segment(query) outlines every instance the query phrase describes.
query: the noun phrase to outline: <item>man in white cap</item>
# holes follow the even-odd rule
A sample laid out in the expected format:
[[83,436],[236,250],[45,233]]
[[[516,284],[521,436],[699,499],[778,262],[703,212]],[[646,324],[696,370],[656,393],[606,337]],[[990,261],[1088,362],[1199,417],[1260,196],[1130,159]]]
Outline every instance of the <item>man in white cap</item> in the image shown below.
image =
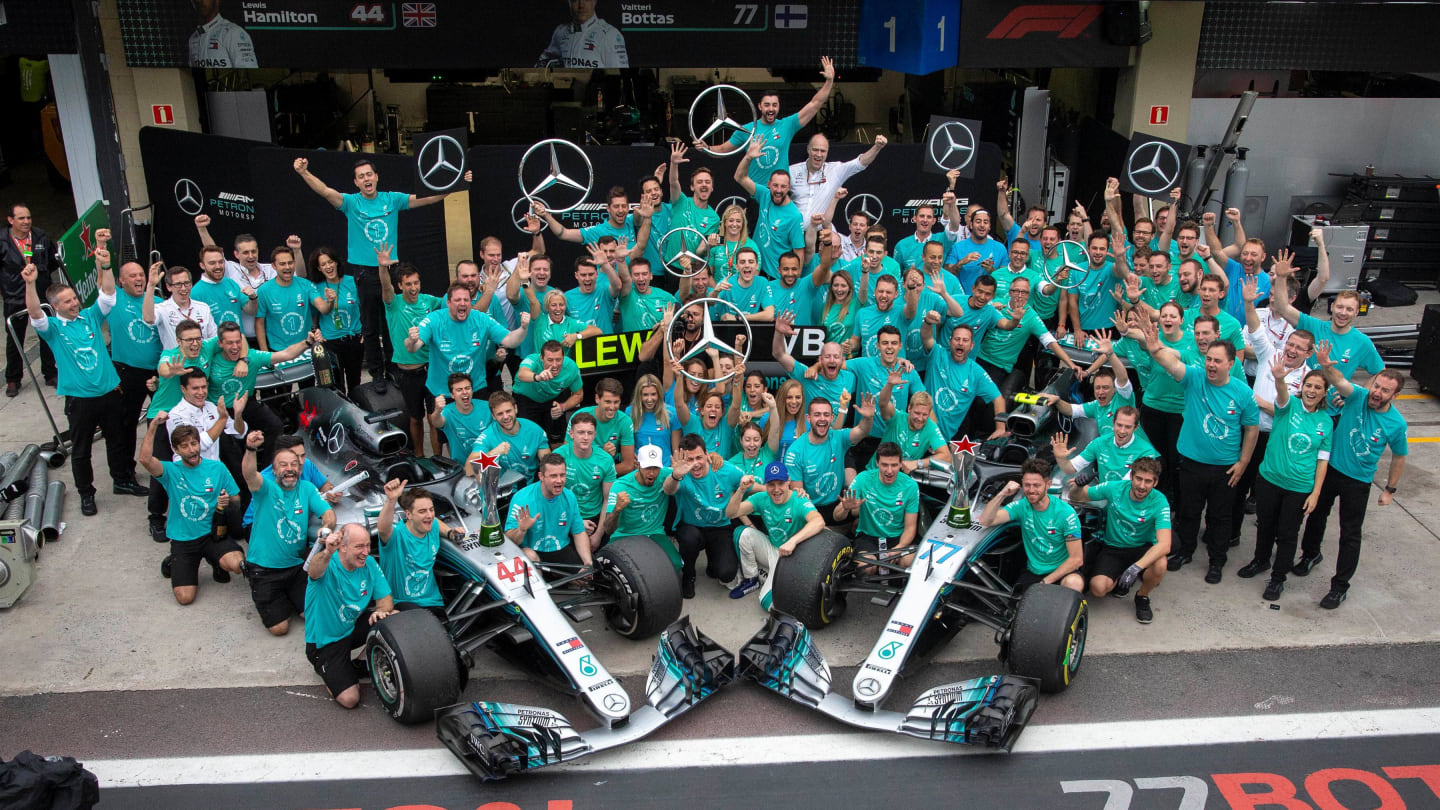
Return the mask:
[[605,506],[600,535],[610,537],[612,541],[623,537],[644,536],[656,542],[667,555],[678,572],[682,566],[682,560],[674,544],[665,529],[664,522],[671,496],[664,492],[664,480],[672,471],[664,466],[662,449],[655,445],[643,445],[637,451],[637,469],[620,477],[611,487]]
[[[764,523],[765,532],[752,528],[745,528],[739,533],[738,542],[742,579],[730,593],[731,599],[739,599],[759,588],[761,605],[767,612],[771,606],[771,589],[775,570],[780,557],[791,555],[799,544],[813,537],[825,528],[825,522],[810,500],[803,493],[791,489],[789,471],[783,462],[773,461],[765,467],[763,478],[765,491],[745,497],[755,484],[754,475],[744,475],[725,508],[727,517],[735,519],[752,514],[758,515]],[[767,571],[763,585],[759,580],[759,571],[762,567]]]

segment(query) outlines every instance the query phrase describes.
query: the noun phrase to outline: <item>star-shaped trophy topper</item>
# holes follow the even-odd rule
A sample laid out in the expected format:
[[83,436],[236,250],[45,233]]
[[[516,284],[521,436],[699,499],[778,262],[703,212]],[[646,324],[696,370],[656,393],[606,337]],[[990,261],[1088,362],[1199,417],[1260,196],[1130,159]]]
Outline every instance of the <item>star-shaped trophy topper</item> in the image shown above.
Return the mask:
[[481,452],[478,462],[479,471],[483,471],[492,468],[500,468],[501,465],[498,463],[499,456]]
[[974,456],[974,450],[981,445],[970,440],[967,434],[957,441],[952,441],[948,443],[953,455],[958,456],[962,454],[969,454]]

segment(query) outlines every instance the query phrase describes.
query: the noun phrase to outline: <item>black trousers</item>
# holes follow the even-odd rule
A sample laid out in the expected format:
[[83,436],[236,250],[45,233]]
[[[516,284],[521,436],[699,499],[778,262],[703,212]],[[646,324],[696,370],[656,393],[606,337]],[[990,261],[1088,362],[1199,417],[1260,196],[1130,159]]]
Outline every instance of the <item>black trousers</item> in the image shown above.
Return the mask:
[[512,381],[516,376],[522,359],[516,350],[507,349],[505,358],[501,360],[489,359],[486,364],[485,377],[484,381],[472,380],[472,388],[478,384],[483,384],[483,388],[476,388],[473,393],[476,399],[486,398],[490,395],[504,390],[503,379],[501,375],[502,369],[509,369]]
[[1013,395],[1023,387],[1028,382],[1030,367],[1025,361],[1023,350],[1022,355],[1017,360],[1013,369],[1005,369],[983,360],[977,361],[980,366],[990,377],[1008,403],[1012,401]]
[[523,395],[515,394],[518,413],[520,417],[531,420],[545,430],[549,444],[554,445],[564,441],[567,419],[567,414],[562,412],[559,418],[552,417],[552,408],[554,400],[541,402],[533,400]]
[[720,527],[699,527],[682,523],[675,534],[682,560],[682,578],[693,579],[696,575],[695,564],[702,549],[707,555],[706,573],[708,577],[724,582],[731,582],[738,575],[739,561],[733,538],[735,523],[731,523]]
[[1332,467],[1327,473],[1316,507],[1307,520],[1301,543],[1302,556],[1312,557],[1320,553],[1325,530],[1331,510],[1338,498],[1340,526],[1339,546],[1335,572],[1330,584],[1333,590],[1348,591],[1350,581],[1358,567],[1364,521],[1371,489],[1371,482],[1357,480],[1336,471]]
[[356,282],[361,317],[363,348],[363,364],[374,379],[383,379],[385,370],[390,360],[393,348],[390,344],[384,313],[384,307],[377,267],[349,264],[349,269]]
[[[17,303],[6,301],[4,305],[4,314],[16,331],[13,339],[7,329],[5,333],[6,349],[6,363],[5,376],[7,382],[21,382],[24,369],[22,350],[29,327],[28,315],[20,314],[27,312],[23,302]],[[57,374],[54,356],[48,344],[41,340],[39,348],[41,362],[42,376],[48,379],[55,378]]]
[[[106,440],[107,461],[112,481],[124,481],[134,477],[134,458],[120,453],[122,427],[121,390],[117,388],[100,396],[94,397],[68,396],[65,403],[65,413],[70,426],[71,444],[71,465],[75,491],[82,496],[93,496],[96,492],[91,458],[95,431],[98,426]],[[130,444],[134,443],[134,424],[130,428]]]
[[1141,424],[1151,443],[1161,455],[1163,466],[1159,484],[1161,491],[1173,505],[1177,504],[1179,488],[1179,466],[1180,458],[1177,448],[1178,439],[1183,420],[1183,414],[1166,412],[1147,406],[1142,406]]
[[333,375],[336,387],[343,393],[350,391],[360,384],[361,378],[363,351],[361,334],[324,341],[325,350],[332,358]]
[[1182,457],[1179,466],[1179,501],[1174,526],[1178,544],[1177,553],[1193,556],[1197,548],[1202,512],[1207,525],[1206,535],[1209,563],[1223,566],[1227,560],[1228,542],[1233,535],[1229,527],[1235,490],[1228,483],[1228,465],[1204,464]]
[[1255,490],[1257,529],[1254,559],[1264,562],[1271,562],[1272,550],[1274,555],[1271,579],[1283,583],[1293,566],[1304,503],[1310,493],[1292,491],[1279,487],[1260,475],[1255,482]]
[[[1256,446],[1251,456],[1250,461],[1239,483],[1235,488],[1234,506],[1232,510],[1231,537],[1240,536],[1243,530],[1244,516],[1244,506],[1247,498],[1258,485],[1258,469],[1263,459],[1270,434],[1269,431],[1259,431]],[[1257,499],[1257,520],[1258,516],[1258,497]]]
[[[149,517],[152,523],[158,521],[163,523],[166,517],[169,503],[168,494],[160,483],[156,479],[152,478],[149,483],[148,504]],[[156,432],[152,447],[153,457],[158,461],[171,461],[174,454],[169,439],[168,430],[162,425]],[[244,489],[243,483],[237,481]]]
[[[144,412],[144,406],[150,394],[146,386],[146,380],[156,376],[156,370],[136,367],[116,362],[114,366],[121,380],[120,429],[115,440],[111,440],[116,451],[133,460],[137,443],[136,427]],[[133,463],[129,468],[131,472],[130,479],[135,479]]]

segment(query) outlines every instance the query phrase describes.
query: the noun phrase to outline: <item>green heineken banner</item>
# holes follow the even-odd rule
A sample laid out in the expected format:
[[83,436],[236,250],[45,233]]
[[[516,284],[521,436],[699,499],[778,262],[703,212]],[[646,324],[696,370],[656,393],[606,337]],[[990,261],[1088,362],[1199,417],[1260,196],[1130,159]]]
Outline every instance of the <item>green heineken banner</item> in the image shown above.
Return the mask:
[[93,304],[98,296],[98,278],[93,258],[96,248],[95,234],[100,230],[109,227],[108,213],[104,203],[97,200],[63,236],[59,242],[60,255],[68,281],[77,291],[83,307]]

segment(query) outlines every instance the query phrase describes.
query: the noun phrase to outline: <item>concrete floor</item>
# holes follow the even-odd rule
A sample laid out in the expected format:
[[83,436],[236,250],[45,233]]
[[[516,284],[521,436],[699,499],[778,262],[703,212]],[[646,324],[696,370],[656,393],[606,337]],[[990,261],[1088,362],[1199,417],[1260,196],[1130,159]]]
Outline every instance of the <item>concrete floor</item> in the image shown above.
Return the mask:
[[[15,607],[0,612],[0,650],[6,651],[0,694],[314,684],[317,680],[303,656],[303,637],[298,626],[287,639],[270,637],[260,625],[243,580],[217,586],[203,572],[198,602],[179,608],[157,568],[166,549],[151,542],[145,528],[145,499],[111,494],[102,443],[97,443],[95,465],[101,515],[83,519],[73,492],[66,500],[64,538],[43,550],[37,582]],[[1321,569],[1306,579],[1292,578],[1277,611],[1259,597],[1264,582],[1238,579],[1232,572],[1249,558],[1246,545],[1235,551],[1224,583],[1209,587],[1202,582],[1203,567],[1193,566],[1169,576],[1154,596],[1155,624],[1136,624],[1129,600],[1095,599],[1088,651],[1092,655],[1372,643],[1433,642],[1440,638],[1440,608],[1429,579],[1415,573],[1440,570],[1440,500],[1435,493],[1440,464],[1440,400],[1417,393],[1411,380],[1398,406],[1411,425],[1411,454],[1400,492],[1391,508],[1370,507],[1366,530],[1367,546],[1349,600],[1336,612],[1317,608],[1334,567],[1334,519]],[[697,598],[685,605],[697,626],[733,651],[758,629],[764,618],[755,599],[731,601],[719,586],[702,581]],[[847,617],[815,636],[832,666],[856,665],[868,652],[889,610],[855,599]],[[20,397],[0,400],[0,453],[49,437],[50,429],[28,377]],[[612,635],[598,616],[577,628],[616,675],[640,674],[650,665],[654,643],[633,643]],[[941,661],[980,660],[996,655],[991,634],[978,627],[963,632],[940,656]],[[1420,305],[1399,310],[1373,310],[1366,323],[1418,322]],[[486,654],[477,677],[514,675],[507,665]],[[45,388],[58,419],[63,403]],[[1421,304],[1440,302],[1440,293],[1421,295]],[[51,473],[71,486],[68,468]],[[1253,536],[1253,521],[1246,520],[1245,543]]]

